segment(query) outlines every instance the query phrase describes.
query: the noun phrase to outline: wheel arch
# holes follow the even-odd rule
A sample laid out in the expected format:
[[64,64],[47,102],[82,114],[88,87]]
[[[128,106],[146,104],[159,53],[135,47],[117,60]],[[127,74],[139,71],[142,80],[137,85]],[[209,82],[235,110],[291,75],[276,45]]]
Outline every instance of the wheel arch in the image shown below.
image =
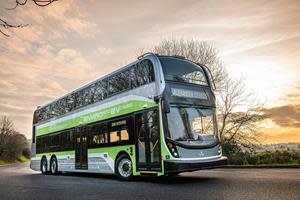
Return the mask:
[[115,158],[114,163],[114,171],[116,171],[117,161],[120,156],[124,155],[128,157],[131,161],[132,163],[132,159],[129,154],[129,153],[124,150],[122,150],[119,152],[118,153]]
[[57,157],[54,153],[53,155],[51,155],[50,159],[50,163],[52,159],[55,158],[58,162]]
[[132,160],[129,154],[129,153],[123,150],[121,151],[116,155],[115,160],[115,165],[116,163],[116,162],[121,155],[125,155],[129,157],[132,162]]

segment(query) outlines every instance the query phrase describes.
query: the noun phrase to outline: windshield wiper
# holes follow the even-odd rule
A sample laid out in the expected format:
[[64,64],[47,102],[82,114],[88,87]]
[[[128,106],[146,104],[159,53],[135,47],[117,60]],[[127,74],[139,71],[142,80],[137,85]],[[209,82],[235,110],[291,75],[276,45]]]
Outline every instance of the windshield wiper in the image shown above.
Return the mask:
[[166,74],[165,77],[166,80],[178,81],[183,82],[187,82],[185,81],[187,80],[182,77],[178,75],[174,75]]
[[178,108],[180,112],[180,115],[184,125],[188,138],[186,138],[186,140],[190,140],[188,139],[192,140],[194,139],[193,132],[192,134],[191,127],[189,121],[189,117],[188,113],[185,108]]
[[178,75],[174,75],[173,78],[178,81],[185,82],[186,82],[186,80],[180,76]]

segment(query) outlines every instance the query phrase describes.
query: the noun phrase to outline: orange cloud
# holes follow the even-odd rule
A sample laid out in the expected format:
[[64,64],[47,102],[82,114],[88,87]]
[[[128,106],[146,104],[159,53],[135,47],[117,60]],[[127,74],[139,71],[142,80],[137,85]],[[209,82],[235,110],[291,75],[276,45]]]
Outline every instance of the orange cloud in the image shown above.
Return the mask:
[[267,128],[269,129],[264,129],[261,131],[262,133],[259,137],[259,142],[266,144],[277,143],[296,143],[300,142],[300,128]]
[[270,109],[265,109],[264,114],[276,124],[282,127],[296,127],[300,128],[300,104],[295,105],[289,104],[291,105],[287,105],[269,108]]

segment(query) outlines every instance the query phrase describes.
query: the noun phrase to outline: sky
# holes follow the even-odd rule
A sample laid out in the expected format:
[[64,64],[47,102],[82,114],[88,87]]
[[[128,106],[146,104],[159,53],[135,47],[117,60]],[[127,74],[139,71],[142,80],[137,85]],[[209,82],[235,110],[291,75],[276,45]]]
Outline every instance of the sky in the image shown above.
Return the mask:
[[14,6],[14,0],[1,0],[0,5],[0,17],[12,23],[17,23],[29,24],[26,27],[9,31],[10,37],[0,36],[0,115],[5,115],[11,118],[14,122],[16,129],[31,139],[32,115],[38,105],[42,105],[82,85],[131,62],[135,60],[141,50],[150,49],[164,39],[171,38],[177,38],[194,39],[211,43],[218,49],[220,59],[224,62],[230,76],[237,79],[241,77],[245,81],[246,89],[254,93],[259,100],[264,103],[268,117],[263,126],[261,143],[300,142],[300,11],[300,1],[294,0],[275,0],[271,1],[255,0],[250,1],[238,0],[215,0],[205,1],[193,0],[177,1],[173,0],[155,1],[130,0],[126,1],[81,0],[59,0],[46,7],[37,7],[31,1],[25,6],[10,11],[5,9]]

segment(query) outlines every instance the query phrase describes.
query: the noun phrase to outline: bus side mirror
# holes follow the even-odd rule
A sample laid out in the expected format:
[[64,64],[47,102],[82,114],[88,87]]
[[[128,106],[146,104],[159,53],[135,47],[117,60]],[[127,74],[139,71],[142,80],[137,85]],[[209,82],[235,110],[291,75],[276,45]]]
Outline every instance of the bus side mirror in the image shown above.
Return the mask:
[[163,100],[165,101],[162,101],[162,107],[164,112],[166,113],[170,113],[170,106],[168,101],[167,100]]

